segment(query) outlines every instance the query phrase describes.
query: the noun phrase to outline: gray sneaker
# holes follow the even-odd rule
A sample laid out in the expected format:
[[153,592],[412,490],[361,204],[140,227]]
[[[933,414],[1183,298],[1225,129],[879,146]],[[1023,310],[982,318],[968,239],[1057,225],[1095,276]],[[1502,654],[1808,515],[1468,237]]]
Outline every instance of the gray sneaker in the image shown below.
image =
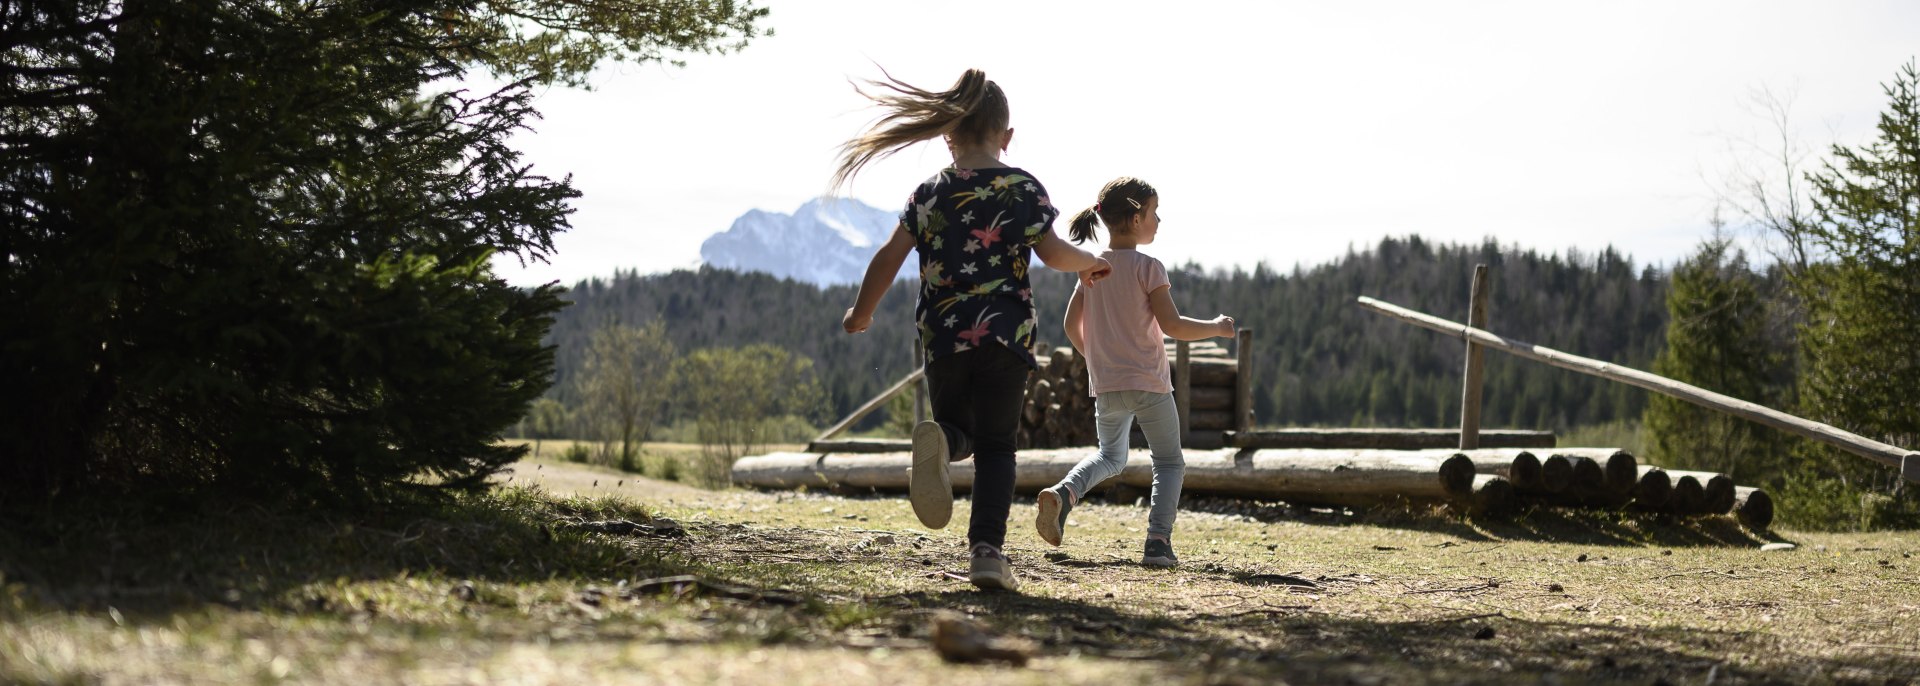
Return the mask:
[[1144,566],[1166,568],[1178,565],[1178,559],[1173,550],[1170,542],[1156,538],[1150,538],[1146,540],[1142,562]]
[[1009,560],[998,547],[986,542],[978,542],[972,547],[969,580],[975,587],[992,590],[1018,591],[1018,583]]
[[1068,514],[1074,506],[1071,495],[1066,486],[1057,485],[1040,492],[1037,498],[1038,513],[1036,521],[1036,526],[1039,536],[1048,543],[1055,546],[1061,545]]
[[946,433],[937,422],[923,421],[916,426],[912,434],[912,465],[909,471],[910,502],[917,517],[927,528],[943,529],[950,522],[953,506],[953,491],[949,474],[950,456]]

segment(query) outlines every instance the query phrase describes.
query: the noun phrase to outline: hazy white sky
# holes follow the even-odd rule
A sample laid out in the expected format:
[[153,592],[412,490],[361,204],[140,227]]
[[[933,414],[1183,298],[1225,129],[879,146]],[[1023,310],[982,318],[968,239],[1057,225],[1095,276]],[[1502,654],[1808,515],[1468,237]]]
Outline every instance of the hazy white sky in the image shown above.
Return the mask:
[[[967,67],[981,68],[1009,93],[1016,137],[1004,161],[1033,171],[1063,209],[1089,206],[1102,183],[1120,174],[1143,177],[1161,191],[1162,231],[1151,252],[1169,262],[1227,266],[1316,264],[1389,235],[1416,233],[1442,241],[1476,242],[1486,237],[1550,251],[1611,245],[1642,262],[1672,262],[1708,234],[1716,182],[1739,160],[1738,142],[1773,135],[1748,98],[1758,87],[1793,94],[1794,136],[1812,148],[1866,142],[1885,99],[1880,86],[1920,51],[1920,2],[1380,2],[1290,3],[1021,2],[773,1],[767,24],[777,32],[734,55],[690,55],[687,67],[614,65],[595,75],[595,91],[552,88],[538,97],[544,119],[515,141],[539,173],[572,176],[583,196],[550,264],[496,264],[512,283],[573,282],[627,268],[651,273],[696,264],[700,242],[751,208],[788,212],[825,191],[837,147],[877,114],[848,84],[848,78],[879,77],[879,64],[910,84],[944,89]],[[918,146],[868,168],[847,193],[892,210],[916,183],[949,161],[938,143]]]

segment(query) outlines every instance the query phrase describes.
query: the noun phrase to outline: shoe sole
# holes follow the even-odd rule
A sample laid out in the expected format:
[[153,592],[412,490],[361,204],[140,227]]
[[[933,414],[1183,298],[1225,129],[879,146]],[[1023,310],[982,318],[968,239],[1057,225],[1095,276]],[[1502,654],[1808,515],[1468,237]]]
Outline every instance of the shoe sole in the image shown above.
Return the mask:
[[1170,568],[1178,565],[1178,561],[1174,559],[1155,557],[1147,557],[1142,560],[1142,566],[1161,568]]
[[969,579],[970,583],[980,589],[988,590],[1017,591],[1018,583],[1009,577],[996,572],[979,572],[971,574]]
[[943,430],[935,422],[923,422],[915,427],[912,437],[912,467],[909,473],[911,506],[923,525],[931,529],[942,529],[950,522],[953,504],[953,494],[949,472],[949,452]]
[[1037,496],[1038,514],[1036,520],[1036,528],[1041,539],[1054,546],[1062,545],[1063,532],[1060,522],[1062,503],[1059,495],[1051,490],[1044,490]]

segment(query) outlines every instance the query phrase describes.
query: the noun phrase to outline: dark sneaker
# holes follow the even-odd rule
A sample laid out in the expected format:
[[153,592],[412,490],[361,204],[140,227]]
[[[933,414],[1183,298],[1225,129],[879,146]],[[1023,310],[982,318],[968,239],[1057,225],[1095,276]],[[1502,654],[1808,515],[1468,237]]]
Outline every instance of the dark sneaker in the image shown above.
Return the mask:
[[1146,541],[1142,564],[1151,567],[1172,567],[1178,565],[1178,559],[1173,550],[1170,542],[1156,538],[1151,538]]
[[1009,560],[998,547],[986,542],[979,542],[972,547],[969,581],[980,589],[1016,591],[1019,586]]
[[1057,485],[1040,492],[1037,498],[1038,511],[1036,526],[1039,536],[1048,543],[1055,546],[1061,545],[1068,514],[1073,507],[1072,496],[1065,485]]
[[910,501],[917,518],[928,528],[937,529],[945,527],[951,519],[953,504],[953,492],[949,472],[950,456],[946,433],[937,422],[923,421],[915,427],[912,436],[912,466],[909,471]]

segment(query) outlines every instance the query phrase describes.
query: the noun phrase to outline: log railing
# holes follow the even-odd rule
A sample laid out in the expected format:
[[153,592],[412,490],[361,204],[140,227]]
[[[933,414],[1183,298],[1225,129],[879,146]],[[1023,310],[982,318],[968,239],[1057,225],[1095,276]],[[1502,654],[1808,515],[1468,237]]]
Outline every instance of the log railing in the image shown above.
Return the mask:
[[1841,429],[1639,370],[1579,356],[1498,335],[1484,330],[1394,305],[1361,295],[1357,302],[1363,307],[1416,326],[1451,335],[1524,358],[1642,388],[1747,419],[1763,425],[1829,444],[1900,470],[1904,480],[1920,483],[1920,453],[1848,432]]

